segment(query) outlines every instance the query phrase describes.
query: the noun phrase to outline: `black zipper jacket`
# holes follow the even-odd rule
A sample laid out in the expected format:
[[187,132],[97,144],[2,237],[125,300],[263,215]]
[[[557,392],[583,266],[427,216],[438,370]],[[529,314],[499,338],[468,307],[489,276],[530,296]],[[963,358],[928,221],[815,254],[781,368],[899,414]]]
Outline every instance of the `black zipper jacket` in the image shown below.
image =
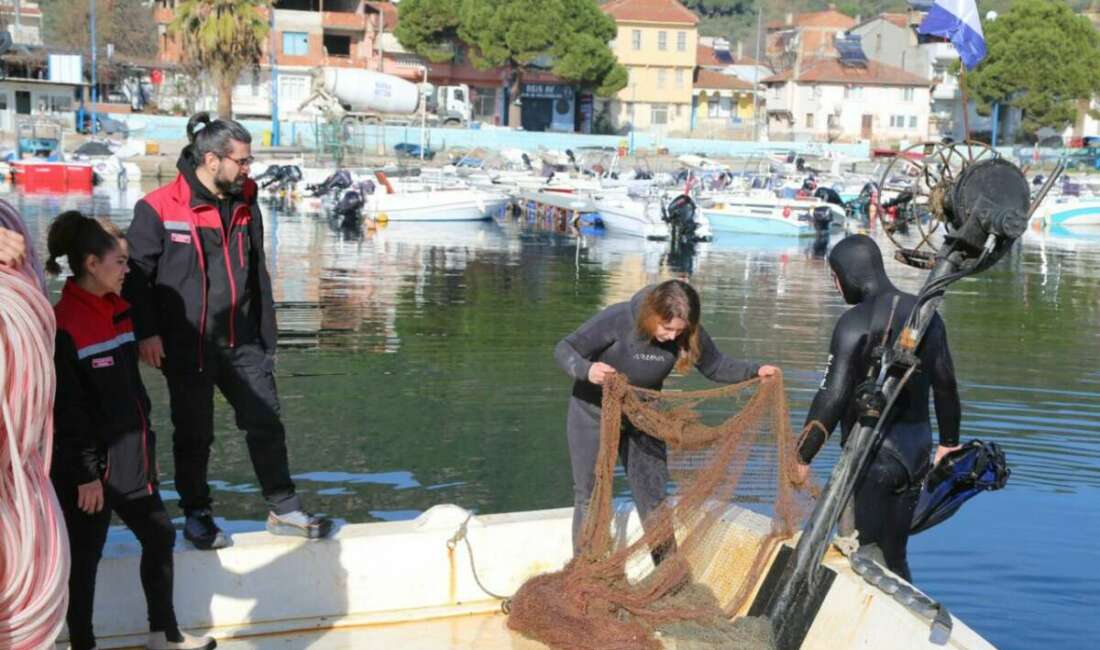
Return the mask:
[[61,299],[55,307],[57,322],[55,361],[57,376],[54,413],[54,457],[50,474],[57,480],[78,486],[101,478],[111,494],[126,499],[152,494],[155,477],[155,437],[148,425],[150,402],[139,374],[137,349],[128,304],[117,295],[96,296],[85,291],[70,279],[64,286]]
[[169,365],[178,370],[202,370],[204,350],[211,346],[228,347],[258,342],[270,353],[275,349],[277,332],[270,278],[265,263],[262,216],[256,201],[256,184],[249,178],[240,196],[220,201],[199,182],[186,148],[177,165],[180,173],[174,182],[153,191],[135,205],[134,219],[127,233],[131,268],[123,289],[123,295],[134,307],[134,330],[139,341],[155,335],[162,336]]

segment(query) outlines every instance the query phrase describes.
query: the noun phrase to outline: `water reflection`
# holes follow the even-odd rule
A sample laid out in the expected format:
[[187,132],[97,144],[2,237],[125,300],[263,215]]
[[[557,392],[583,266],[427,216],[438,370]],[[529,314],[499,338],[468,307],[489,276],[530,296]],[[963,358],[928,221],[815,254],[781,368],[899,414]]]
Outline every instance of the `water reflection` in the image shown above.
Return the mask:
[[[683,256],[670,255],[668,245],[584,230],[573,233],[513,220],[466,224],[395,224],[348,234],[316,216],[269,209],[263,215],[280,324],[279,380],[295,478],[312,506],[352,521],[410,518],[435,503],[454,502],[484,513],[563,506],[572,500],[563,422],[569,383],[551,360],[553,343],[604,306],[630,297],[639,287],[670,277],[689,276],[703,296],[705,325],[729,354],[780,364],[786,373],[793,423],[800,424],[821,373],[833,323],[846,307],[831,282],[820,242],[764,237],[722,237]],[[995,440],[1005,447],[1014,472],[1006,491],[979,497],[947,524],[913,539],[911,554],[915,579],[993,642],[1002,647],[1076,646],[1100,632],[1095,614],[1100,575],[1094,546],[1100,527],[1094,504],[1100,491],[1100,318],[1100,242],[1056,233],[1030,233],[996,268],[954,286],[942,307],[961,385],[964,436]],[[212,469],[218,513],[234,522],[259,521],[262,513],[245,447],[223,402],[219,402]],[[140,190],[125,194],[62,199],[14,197],[41,247],[49,217],[72,206],[109,216],[124,225]],[[166,477],[171,475],[167,398],[161,377],[147,371],[156,424],[162,432],[159,458]],[[924,274],[887,258],[887,269],[899,288],[916,290]],[[670,388],[706,386],[706,380],[693,376],[670,381]],[[823,467],[837,456],[835,439],[822,451]]]

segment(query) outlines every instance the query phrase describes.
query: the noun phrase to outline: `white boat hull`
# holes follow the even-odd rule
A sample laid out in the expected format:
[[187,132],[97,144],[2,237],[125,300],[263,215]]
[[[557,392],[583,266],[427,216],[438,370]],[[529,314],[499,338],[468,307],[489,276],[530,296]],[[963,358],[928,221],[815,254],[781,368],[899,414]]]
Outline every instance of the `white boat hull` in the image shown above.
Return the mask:
[[[561,568],[570,558],[572,508],[475,516],[455,505],[440,505],[409,521],[345,525],[330,539],[317,541],[272,536],[264,532],[235,534],[231,547],[217,551],[196,551],[180,542],[175,557],[175,609],[182,629],[207,632],[219,638],[221,648],[289,648],[295,633],[337,628],[352,648],[431,648],[435,649],[537,647],[505,629],[500,617],[481,617],[477,635],[454,635],[456,617],[499,612],[500,602],[481,591],[471,570],[470,548],[480,583],[498,594],[511,594],[531,576]],[[932,648],[927,622],[855,574],[843,557],[830,553],[823,564],[837,574],[801,648],[808,650],[862,647]],[[144,597],[138,583],[140,548],[135,541],[111,542],[99,567],[95,625],[101,649],[140,645],[147,630]],[[756,548],[771,531],[771,519],[733,505],[723,518],[727,525],[722,542],[732,555]],[[696,578],[711,588],[719,602],[732,601],[735,584],[708,581],[711,574],[737,580],[721,553],[716,566],[699,567]],[[993,647],[956,618],[949,642],[953,648],[984,649]],[[615,521],[629,539],[641,534],[635,513],[621,512]],[[431,634],[435,645],[424,645],[424,634]],[[647,571],[647,560],[630,571]],[[233,642],[233,638],[270,636]]]

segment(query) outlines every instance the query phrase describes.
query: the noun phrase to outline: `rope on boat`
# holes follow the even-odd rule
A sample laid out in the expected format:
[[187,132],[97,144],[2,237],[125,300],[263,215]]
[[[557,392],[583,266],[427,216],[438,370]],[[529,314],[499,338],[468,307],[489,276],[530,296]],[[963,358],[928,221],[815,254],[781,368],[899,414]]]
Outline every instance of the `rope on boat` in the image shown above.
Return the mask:
[[472,575],[478,587],[486,594],[491,597],[502,601],[502,610],[505,614],[509,613],[510,608],[511,596],[506,596],[495,593],[484,586],[480,579],[475,563],[472,546],[468,536],[468,524],[475,514],[470,513],[454,534],[447,542],[447,548],[452,551],[456,548],[459,541],[463,541],[466,546]]
[[[65,617],[70,559],[65,525],[48,475],[52,454],[54,386],[53,346],[56,326],[53,310],[45,294],[40,268],[31,250],[20,270],[0,266],[0,647],[22,650],[52,648]],[[28,234],[13,207],[0,200],[0,227],[22,233],[30,249]]]

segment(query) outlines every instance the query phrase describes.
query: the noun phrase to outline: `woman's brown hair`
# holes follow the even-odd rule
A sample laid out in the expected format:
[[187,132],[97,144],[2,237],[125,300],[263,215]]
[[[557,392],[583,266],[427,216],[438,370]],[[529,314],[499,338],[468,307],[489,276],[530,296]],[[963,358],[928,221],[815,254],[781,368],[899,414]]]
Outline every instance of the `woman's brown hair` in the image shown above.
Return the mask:
[[84,262],[89,254],[102,258],[117,247],[123,238],[121,230],[109,220],[87,217],[78,211],[70,210],[59,215],[48,228],[47,245],[49,256],[45,264],[46,271],[55,276],[60,274],[62,269],[57,262],[58,257],[66,257],[74,279],[80,279],[85,273]]
[[668,280],[654,287],[642,302],[637,318],[636,326],[638,335],[649,340],[653,338],[658,326],[679,318],[688,324],[676,340],[679,350],[679,354],[675,367],[676,372],[685,373],[697,362],[699,355],[699,338],[698,331],[701,312],[700,298],[696,290],[688,283],[678,280]]

